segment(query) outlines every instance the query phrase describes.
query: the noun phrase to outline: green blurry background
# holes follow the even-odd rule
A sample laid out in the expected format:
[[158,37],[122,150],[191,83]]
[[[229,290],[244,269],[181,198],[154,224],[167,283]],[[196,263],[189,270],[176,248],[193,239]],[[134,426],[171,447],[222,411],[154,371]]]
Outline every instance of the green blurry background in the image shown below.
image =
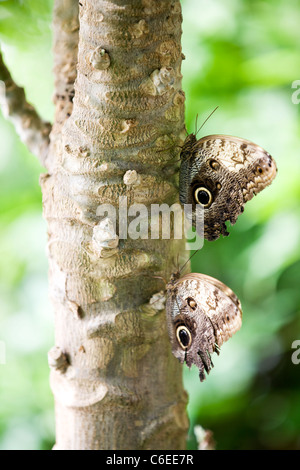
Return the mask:
[[[236,135],[253,141],[267,149],[276,160],[279,170],[276,180],[271,186],[249,203],[228,237],[205,243],[203,249],[193,258],[192,269],[217,277],[231,287],[241,299],[244,313],[242,329],[222,349],[220,357],[214,357],[215,367],[208,380],[200,384],[197,370],[184,370],[184,381],[190,397],[189,409],[190,423],[189,448],[197,448],[193,428],[197,423],[213,431],[217,449],[300,449],[300,366],[292,363],[292,342],[300,338],[300,243],[300,210],[299,105],[292,104],[292,82],[300,78],[300,2],[295,0],[183,0],[183,49],[186,59],[183,64],[183,85],[186,95],[186,125],[190,132],[194,130],[195,116],[199,112],[201,122],[217,105],[218,110],[206,124],[202,135],[217,133]],[[6,365],[0,365],[0,449],[50,449],[54,440],[53,400],[48,383],[47,352],[53,344],[52,312],[47,292],[46,225],[41,215],[41,196],[38,180],[41,169],[38,163],[20,142],[11,124],[0,118],[0,199],[0,340],[6,343]],[[16,81],[26,88],[27,95],[45,119],[52,120],[53,110],[51,99],[53,87],[51,45],[51,20],[52,0],[1,0],[0,5],[0,39],[6,60]]]

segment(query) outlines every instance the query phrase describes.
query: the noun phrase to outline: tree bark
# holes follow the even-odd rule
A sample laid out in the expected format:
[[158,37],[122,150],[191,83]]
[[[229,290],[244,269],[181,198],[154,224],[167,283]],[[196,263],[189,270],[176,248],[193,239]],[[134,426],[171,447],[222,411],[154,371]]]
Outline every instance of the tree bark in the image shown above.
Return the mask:
[[74,89],[74,85],[77,73],[78,39],[79,41],[79,5],[78,0],[54,0],[53,23],[53,32],[54,80],[54,94],[53,99],[55,106],[55,117],[51,134],[51,146],[47,161],[47,169],[52,173],[56,154],[62,153],[61,144],[61,133],[62,127],[65,122],[71,115],[73,107]]
[[[51,385],[55,397],[57,434],[55,449],[184,449],[187,429],[186,396],[182,384],[182,367],[172,355],[167,333],[165,314],[160,305],[149,304],[150,297],[165,287],[159,276],[168,279],[175,266],[177,252],[184,247],[182,240],[114,239],[109,219],[101,223],[97,212],[99,205],[109,203],[119,208],[119,196],[127,197],[128,206],[134,202],[146,205],[178,202],[176,165],[174,159],[175,149],[182,141],[184,126],[184,96],[181,90],[181,9],[178,0],[81,0],[77,75],[74,100],[69,88],[64,86],[75,74],[74,59],[77,49],[72,47],[64,68],[72,73],[59,75],[61,67],[56,68],[56,98],[59,102],[51,138],[52,143],[48,161],[48,173],[41,177],[45,218],[48,222],[50,290],[55,312],[55,347],[50,351]],[[56,65],[62,52],[59,48],[60,34],[64,35],[66,45],[75,40],[76,26],[68,30],[58,27],[67,10],[56,8],[54,21]],[[119,235],[124,218],[116,228]],[[61,103],[70,102],[68,111]],[[69,98],[63,98],[62,88]]]

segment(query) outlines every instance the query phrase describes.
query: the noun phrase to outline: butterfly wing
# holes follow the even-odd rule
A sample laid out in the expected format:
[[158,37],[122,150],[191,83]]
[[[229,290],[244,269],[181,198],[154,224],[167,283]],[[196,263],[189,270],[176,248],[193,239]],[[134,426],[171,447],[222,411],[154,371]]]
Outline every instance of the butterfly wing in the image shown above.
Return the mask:
[[194,279],[194,282],[198,283],[200,293],[197,296],[197,300],[205,313],[210,319],[214,328],[216,343],[219,347],[230,338],[233,334],[239,330],[242,324],[242,313],[241,304],[237,296],[230,288],[220,281],[212,277],[202,274],[193,273],[187,275],[188,279]]
[[204,372],[208,373],[213,366],[211,355],[214,351],[218,352],[221,345],[226,341],[241,327],[242,319],[242,312],[240,302],[232,290],[218,280],[202,274],[192,273],[184,276],[168,286],[167,309],[168,330],[172,346],[172,353],[182,362],[186,362],[189,367],[194,364],[198,367],[201,382],[205,377]]
[[228,235],[225,221],[230,221],[232,225],[236,222],[238,215],[243,212],[245,203],[271,183],[275,177],[277,170],[275,161],[263,148],[249,141],[236,137],[224,135],[210,135],[199,140],[192,134],[186,138],[181,154],[180,183],[180,200],[182,204],[192,204],[193,208],[192,223],[196,227],[196,213],[195,208],[197,203],[204,211],[204,235],[206,239],[211,240],[218,238],[221,234]]

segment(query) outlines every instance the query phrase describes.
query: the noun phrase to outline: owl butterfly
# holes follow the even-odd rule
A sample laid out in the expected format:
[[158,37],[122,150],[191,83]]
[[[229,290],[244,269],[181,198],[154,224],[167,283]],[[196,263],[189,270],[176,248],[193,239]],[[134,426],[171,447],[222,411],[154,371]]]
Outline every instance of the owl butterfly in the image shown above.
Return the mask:
[[187,274],[180,278],[178,273],[172,275],[171,279],[167,286],[167,298],[166,309],[168,330],[173,354],[181,363],[185,362],[190,368],[193,363],[199,368],[200,381],[205,380],[205,372],[208,374],[213,366],[211,355],[215,351],[218,355],[220,346],[232,336],[241,327],[242,319],[242,313],[240,301],[231,289],[221,282],[207,275],[195,273]]
[[277,170],[275,161],[264,149],[249,141],[236,137],[224,135],[210,135],[197,140],[196,134],[189,134],[184,142],[180,156],[181,161],[180,174],[180,203],[185,204],[192,204],[192,213],[190,222],[196,227],[196,207],[204,208],[204,238],[211,240],[218,239],[221,233],[224,237],[229,235],[225,224],[227,220],[233,225],[236,221],[239,214],[243,212],[245,203],[271,183],[275,177]]

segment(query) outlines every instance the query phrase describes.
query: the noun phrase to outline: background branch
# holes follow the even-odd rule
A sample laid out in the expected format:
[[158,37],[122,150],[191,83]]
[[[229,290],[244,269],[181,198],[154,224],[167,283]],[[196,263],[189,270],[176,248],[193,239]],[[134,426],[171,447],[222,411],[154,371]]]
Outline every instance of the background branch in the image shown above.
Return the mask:
[[42,165],[45,166],[45,162],[47,155],[50,141],[49,136],[51,129],[51,124],[42,120],[32,105],[26,101],[24,89],[17,85],[12,78],[3,60],[2,54],[0,52],[0,89],[1,107],[4,113],[11,121],[14,125],[21,139],[27,146],[30,151],[38,157]]

